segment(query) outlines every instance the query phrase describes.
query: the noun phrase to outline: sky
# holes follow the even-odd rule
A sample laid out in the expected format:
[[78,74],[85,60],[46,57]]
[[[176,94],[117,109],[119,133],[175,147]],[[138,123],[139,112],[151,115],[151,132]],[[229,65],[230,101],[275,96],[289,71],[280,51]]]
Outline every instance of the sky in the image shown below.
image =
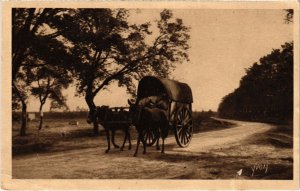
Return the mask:
[[[186,83],[191,87],[193,95],[193,110],[201,111],[210,109],[216,111],[220,102],[223,97],[238,87],[241,77],[245,75],[245,69],[250,67],[253,63],[258,62],[261,57],[270,53],[274,49],[280,48],[282,44],[293,39],[293,25],[284,23],[284,10],[250,10],[194,9],[190,10],[177,9],[172,10],[175,18],[181,18],[186,26],[190,26],[190,46],[189,55],[190,61],[177,66],[172,73],[171,78]],[[96,105],[123,106],[127,106],[127,100],[130,96],[126,94],[126,90],[117,86],[114,82],[107,90],[98,93],[94,101]],[[161,10],[154,9],[131,10],[131,16],[128,18],[130,22],[140,24],[145,22],[159,19],[159,14]],[[77,106],[84,108],[88,108],[83,97],[75,97],[75,87],[71,85],[64,93],[68,99],[67,103],[71,110],[75,110]],[[37,100],[30,99],[28,109],[30,111],[38,111],[39,104]],[[49,110],[49,100],[45,106],[45,111]]]

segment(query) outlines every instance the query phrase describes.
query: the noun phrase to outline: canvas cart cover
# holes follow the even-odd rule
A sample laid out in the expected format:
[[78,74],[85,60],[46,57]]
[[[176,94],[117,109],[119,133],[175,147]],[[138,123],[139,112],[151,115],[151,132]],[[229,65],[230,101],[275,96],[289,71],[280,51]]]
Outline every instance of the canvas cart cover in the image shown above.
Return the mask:
[[183,83],[173,80],[163,78],[159,78],[151,76],[146,76],[141,79],[138,86],[138,90],[137,95],[139,100],[143,98],[151,96],[155,96],[165,94],[173,101],[184,103],[192,103],[193,101],[192,93],[191,89],[187,84]]

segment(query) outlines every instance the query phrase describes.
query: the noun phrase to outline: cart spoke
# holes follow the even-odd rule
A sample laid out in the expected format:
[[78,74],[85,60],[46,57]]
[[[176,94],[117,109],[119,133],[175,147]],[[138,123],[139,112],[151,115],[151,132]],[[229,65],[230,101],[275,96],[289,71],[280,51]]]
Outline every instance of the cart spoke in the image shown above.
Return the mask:
[[190,126],[186,126],[188,127],[186,128],[188,132],[191,132],[192,128],[192,125],[188,125]]
[[190,139],[189,140],[189,135],[187,134],[185,135],[186,139],[186,144],[188,144]]
[[187,133],[190,137],[192,134],[193,133],[189,130],[188,129]]
[[181,124],[177,124],[178,127],[182,128],[184,126]]
[[185,132],[185,136],[186,135],[190,133],[187,129]]
[[186,120],[186,124],[188,124],[192,122],[192,118],[189,118]]
[[153,133],[152,128],[148,128],[144,129],[144,134],[143,139],[147,145],[148,146],[152,146],[156,140],[156,138],[154,132]]
[[181,143],[183,143],[184,137],[182,133],[181,134],[180,138],[181,136]]
[[185,110],[181,110],[180,114],[180,118],[181,120],[184,119],[184,114]]
[[176,113],[175,120],[176,118],[175,128],[175,132],[176,140],[179,146],[184,147],[185,147],[190,143],[192,136],[192,118],[191,111],[185,106],[184,106],[180,108],[179,107]]
[[184,133],[183,138],[183,143],[185,146],[186,142],[186,137]]
[[177,118],[180,122],[181,116],[181,112],[179,110],[179,113],[177,114]]
[[186,120],[188,116],[188,113],[186,109],[184,109],[184,110],[183,114],[184,112],[183,119]]
[[181,131],[182,132],[183,129],[182,126],[178,126],[178,135]]
[[184,109],[182,111],[181,109],[180,115],[182,121],[184,118],[184,111],[185,113]]
[[191,142],[190,141],[190,138],[189,134],[186,134],[187,143]]
[[181,131],[178,131],[178,136],[181,137],[182,137],[183,129],[179,130]]
[[191,135],[187,132],[185,135],[186,141],[187,144],[189,140],[189,135]]
[[185,122],[189,122],[187,121],[191,120],[191,117],[187,114],[184,119]]

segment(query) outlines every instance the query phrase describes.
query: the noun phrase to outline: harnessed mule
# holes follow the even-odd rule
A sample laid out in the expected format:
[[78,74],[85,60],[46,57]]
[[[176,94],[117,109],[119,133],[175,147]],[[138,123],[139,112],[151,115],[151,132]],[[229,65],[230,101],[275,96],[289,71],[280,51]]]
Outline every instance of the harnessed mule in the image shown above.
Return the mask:
[[155,106],[156,103],[151,103],[151,101],[147,104],[140,105],[138,104],[133,104],[129,99],[128,102],[130,106],[130,113],[132,114],[133,124],[135,125],[138,132],[137,146],[135,151],[134,156],[137,156],[138,150],[140,143],[141,142],[142,142],[144,150],[143,149],[143,154],[145,154],[147,145],[145,140],[143,138],[145,134],[145,131],[150,129],[154,134],[157,140],[156,147],[158,151],[159,149],[159,139],[161,136],[162,140],[162,148],[161,152],[164,153],[164,141],[168,134],[169,125],[167,117],[167,113],[165,109],[164,104],[159,104],[164,106],[158,107]]
[[[100,123],[104,128],[106,135],[108,147],[107,148],[106,153],[108,153],[110,149],[110,142],[112,142],[113,146],[116,148],[120,148],[115,142],[115,131],[118,130],[123,130],[125,134],[123,143],[120,150],[122,151],[124,148],[125,144],[128,138],[129,146],[129,151],[131,148],[131,140],[129,131],[131,125],[129,121],[130,116],[128,111],[114,111],[107,106],[103,106],[99,107],[96,107],[91,109],[88,115],[87,123],[95,122]],[[110,131],[112,132],[112,136],[110,138]],[[120,123],[117,122],[119,121]]]

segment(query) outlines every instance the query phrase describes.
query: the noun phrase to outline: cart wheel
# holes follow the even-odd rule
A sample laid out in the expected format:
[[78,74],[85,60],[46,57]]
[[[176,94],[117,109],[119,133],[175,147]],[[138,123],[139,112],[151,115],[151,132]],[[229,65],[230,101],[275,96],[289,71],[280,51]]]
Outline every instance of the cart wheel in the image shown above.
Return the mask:
[[151,146],[156,142],[157,138],[152,130],[153,129],[148,128],[146,129],[145,130],[143,134],[144,136],[143,135],[143,140],[145,141],[147,146]]
[[180,109],[178,109],[175,115],[175,121],[174,128],[175,136],[177,144],[181,147],[187,147],[191,141],[193,132],[192,118],[192,114],[190,110],[187,108],[183,107]]

